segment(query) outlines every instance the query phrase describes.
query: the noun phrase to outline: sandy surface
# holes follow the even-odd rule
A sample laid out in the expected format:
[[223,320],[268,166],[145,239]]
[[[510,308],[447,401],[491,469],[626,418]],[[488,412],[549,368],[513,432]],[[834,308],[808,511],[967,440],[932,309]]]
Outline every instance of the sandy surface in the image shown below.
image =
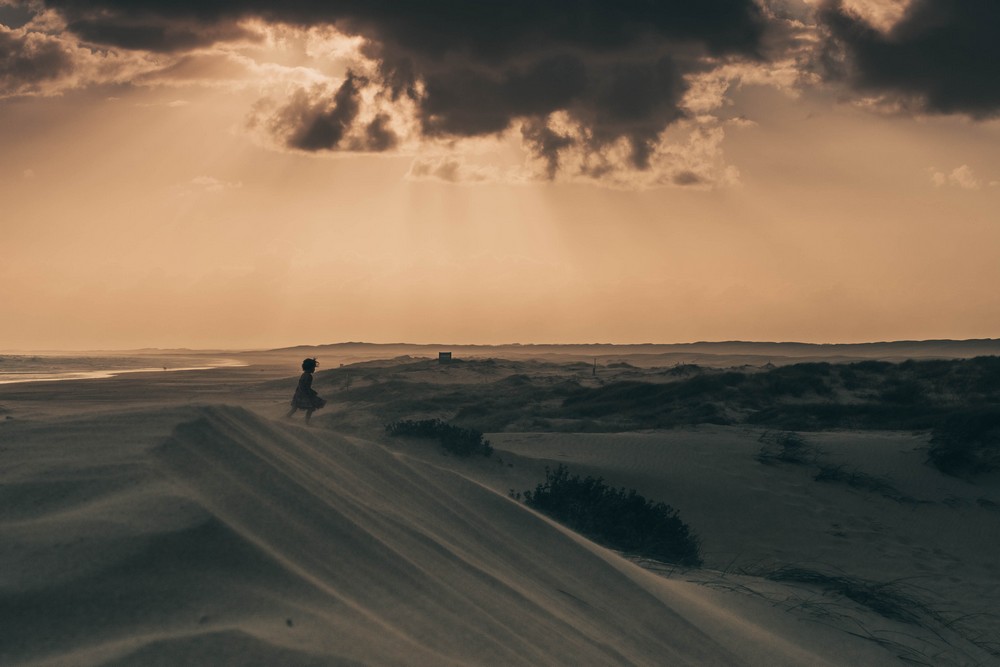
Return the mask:
[[[806,467],[763,465],[755,460],[758,433],[719,428],[635,434],[497,434],[495,458],[465,461],[444,456],[431,444],[345,434],[322,422],[310,428],[282,418],[288,396],[259,390],[278,377],[295,378],[282,368],[252,367],[0,386],[0,665],[777,665],[997,664],[997,659],[955,626],[953,614],[989,613],[997,603],[998,486],[955,481],[923,466],[918,441],[906,434],[821,434],[810,440],[829,460],[892,475],[894,487],[914,503],[840,485],[815,482]],[[553,462],[571,463],[575,472],[600,475],[677,507],[703,539],[707,567],[683,572],[638,564],[573,534],[506,497],[507,490],[531,488]],[[888,620],[867,608],[820,592],[735,571],[764,562],[831,566],[859,578],[883,581],[916,576],[929,609],[943,615],[910,624]],[[984,615],[969,627],[990,633],[993,619]]]

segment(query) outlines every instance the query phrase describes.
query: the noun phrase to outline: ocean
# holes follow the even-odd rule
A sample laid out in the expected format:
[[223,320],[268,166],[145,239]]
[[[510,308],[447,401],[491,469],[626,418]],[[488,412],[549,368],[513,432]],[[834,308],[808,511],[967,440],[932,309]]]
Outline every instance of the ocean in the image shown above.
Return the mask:
[[245,363],[234,359],[197,357],[143,355],[135,356],[4,355],[0,355],[0,384],[107,378],[126,373],[165,371],[203,370],[222,367],[245,366]]

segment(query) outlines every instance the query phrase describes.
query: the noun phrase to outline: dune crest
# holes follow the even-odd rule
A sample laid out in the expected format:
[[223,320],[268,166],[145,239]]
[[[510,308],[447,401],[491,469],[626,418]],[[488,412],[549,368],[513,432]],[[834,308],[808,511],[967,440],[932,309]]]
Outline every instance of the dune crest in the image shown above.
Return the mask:
[[[76,487],[75,506],[45,506],[0,524],[6,546],[5,560],[22,569],[4,581],[0,620],[8,631],[0,644],[3,664],[44,665],[170,664],[313,665],[627,664],[650,665],[826,664],[824,660],[711,603],[695,586],[663,581],[459,474],[393,453],[371,442],[267,420],[243,408],[216,406],[122,414],[118,419],[81,418],[61,428],[85,432],[91,443],[114,441],[119,446],[61,447],[63,488]],[[48,579],[43,565],[18,557],[18,553],[44,553],[63,544],[51,525],[69,512],[91,547],[64,545],[77,565],[61,577]],[[18,453],[40,457],[38,467],[22,467],[22,476],[55,474],[41,432],[24,430]],[[168,438],[159,435],[169,423],[176,424]]]
[[[339,658],[386,664],[566,664],[574,662],[650,663],[657,654],[676,664],[730,663],[734,658],[620,574],[545,522],[500,497],[457,476],[393,456],[379,446],[326,433],[274,426],[239,408],[209,408],[197,420],[181,425],[158,455],[189,484],[203,506],[291,573],[311,585],[323,603],[315,611],[316,631],[333,641]],[[649,618],[637,623],[636,610]]]

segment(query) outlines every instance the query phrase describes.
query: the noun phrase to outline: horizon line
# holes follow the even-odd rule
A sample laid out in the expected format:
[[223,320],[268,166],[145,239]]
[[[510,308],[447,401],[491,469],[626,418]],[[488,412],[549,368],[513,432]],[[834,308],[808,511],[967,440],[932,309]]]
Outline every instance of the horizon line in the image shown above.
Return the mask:
[[549,342],[463,343],[453,342],[449,343],[433,342],[425,343],[399,342],[344,341],[329,343],[304,343],[271,347],[206,347],[202,348],[184,347],[159,347],[155,346],[120,348],[49,348],[21,349],[10,348],[0,350],[0,354],[18,355],[27,354],[77,353],[117,353],[160,352],[169,353],[186,352],[203,354],[216,352],[223,353],[277,352],[294,349],[344,346],[415,347],[501,348],[506,347],[622,347],[678,347],[703,345],[791,345],[817,347],[843,347],[868,345],[962,343],[983,343],[1000,342],[1000,338],[969,338],[965,339],[933,338],[921,339],[877,340],[845,342],[823,342],[748,340],[735,339],[727,340],[705,340],[666,343],[658,342],[625,343],[603,342]]

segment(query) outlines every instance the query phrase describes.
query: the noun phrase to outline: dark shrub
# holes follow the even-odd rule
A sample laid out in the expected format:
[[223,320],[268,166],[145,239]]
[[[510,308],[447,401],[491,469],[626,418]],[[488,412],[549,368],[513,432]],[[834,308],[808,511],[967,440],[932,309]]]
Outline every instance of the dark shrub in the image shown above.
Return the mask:
[[391,423],[386,426],[386,432],[392,436],[412,436],[438,439],[446,451],[458,456],[467,457],[478,453],[489,458],[492,454],[493,449],[489,441],[484,439],[481,431],[453,426],[439,419],[431,420],[404,420]]
[[818,403],[792,404],[778,404],[749,414],[746,419],[748,423],[792,430],[811,431],[835,428],[882,429],[930,429],[939,419],[940,408],[924,405],[906,405],[871,402],[858,404]]
[[889,362],[872,360],[873,361],[863,361],[850,364],[850,367],[858,371],[865,373],[884,373],[892,369],[893,365]]
[[833,393],[826,380],[832,370],[830,364],[824,363],[801,363],[775,369],[762,376],[763,389],[772,397],[791,396],[797,398],[809,393],[813,393],[822,396],[827,396]]
[[968,366],[973,372],[971,373],[970,390],[976,393],[996,398],[997,394],[1000,389],[1000,357],[993,356],[989,357],[978,357],[966,362]]
[[972,475],[988,472],[1000,468],[1000,408],[992,407],[975,411],[956,414],[949,417],[933,430],[928,458],[929,463],[944,473],[955,476]]
[[658,385],[637,381],[614,382],[603,387],[578,389],[563,401],[563,406],[569,415],[579,417],[597,417],[609,414],[618,414],[639,409],[661,409],[668,403],[673,389],[665,385]]
[[601,478],[571,476],[565,466],[561,465],[554,470],[546,469],[546,480],[532,491],[524,491],[523,498],[527,505],[549,516],[599,543],[629,553],[687,566],[695,566],[701,563],[699,541],[687,525],[677,515],[677,511],[664,503],[649,501],[634,490],[612,489]]
[[899,492],[892,484],[889,478],[867,474],[855,468],[849,469],[843,465],[836,466],[830,465],[819,465],[819,471],[814,477],[814,481],[846,484],[855,489],[877,493],[889,499],[902,503],[915,503],[915,500]]
[[920,404],[924,401],[925,395],[925,391],[919,382],[911,380],[901,379],[895,379],[885,382],[879,396],[880,400],[885,402],[906,405]]
[[770,465],[776,462],[794,464],[810,464],[815,462],[817,452],[813,448],[809,447],[799,434],[792,432],[786,432],[774,434],[768,432],[761,435],[758,441],[764,444],[755,457],[758,462]]

